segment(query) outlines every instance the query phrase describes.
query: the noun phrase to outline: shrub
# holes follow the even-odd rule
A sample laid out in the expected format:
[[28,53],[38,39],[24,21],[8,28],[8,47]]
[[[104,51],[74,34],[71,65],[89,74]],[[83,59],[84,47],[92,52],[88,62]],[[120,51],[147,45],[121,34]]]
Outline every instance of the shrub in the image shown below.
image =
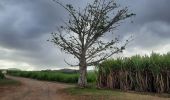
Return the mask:
[[1,71],[0,73],[0,79],[4,79],[5,78],[4,75],[4,73],[3,75]]

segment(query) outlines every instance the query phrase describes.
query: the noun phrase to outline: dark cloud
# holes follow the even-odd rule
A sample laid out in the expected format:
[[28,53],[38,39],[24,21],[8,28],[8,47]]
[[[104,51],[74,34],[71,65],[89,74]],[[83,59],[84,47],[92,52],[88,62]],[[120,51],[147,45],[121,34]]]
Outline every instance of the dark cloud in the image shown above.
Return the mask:
[[138,11],[137,9],[138,13],[137,11],[138,16],[141,16],[137,18],[140,18],[136,20],[138,21],[136,22],[142,22],[144,23],[157,21],[161,21],[170,23],[170,18],[169,20],[170,15],[169,10],[170,1],[168,0],[148,0],[150,1],[146,0],[142,0],[140,4],[141,7]]
[[[122,25],[120,29],[119,28],[120,33],[124,33],[131,32],[138,30],[142,27],[146,25],[147,24],[161,22],[159,23],[164,23],[169,24],[170,22],[170,18],[169,20],[170,16],[169,9],[170,1],[168,0],[120,0],[120,4],[123,5],[127,5],[129,7],[129,11],[135,13],[136,15],[136,16],[130,19],[130,21],[128,21]],[[165,33],[159,32],[161,33],[154,33],[156,34],[167,34]],[[133,23],[130,23],[130,22],[132,19]],[[156,28],[158,27],[153,26]],[[170,34],[168,35],[168,36],[170,36]],[[166,36],[167,36],[167,35],[164,35]]]
[[[55,31],[57,26],[61,25],[63,20],[68,18],[66,11],[61,7],[55,3],[51,0],[1,0],[0,5],[0,61],[4,61],[17,63],[17,64],[21,63],[25,63],[29,65],[29,66],[33,66],[37,69],[47,68],[51,68],[67,66],[64,62],[64,58],[70,62],[75,62],[72,56],[61,53],[60,50],[51,43],[45,41],[50,38],[50,33]],[[137,15],[129,20],[125,21],[115,32],[116,33],[124,38],[128,36],[131,32],[134,36],[134,40],[129,46],[128,53],[129,51],[137,52],[141,51],[134,51],[142,49],[146,51],[155,48],[168,44],[170,39],[170,15],[169,10],[170,0],[119,0],[119,3],[123,6],[128,6],[130,12],[136,13]],[[65,4],[71,3],[77,7],[84,7],[87,3],[92,1],[90,0],[59,0]],[[132,19],[135,23],[129,23]],[[137,47],[139,49],[133,49]]]
[[36,44],[38,43],[36,43],[39,38],[45,34],[47,34],[51,31],[54,31],[56,27],[57,23],[59,19],[58,20],[59,9],[57,14],[57,10],[56,7],[49,2],[44,2],[47,0],[36,0],[36,2],[31,1],[27,0],[15,0],[15,2],[12,0],[4,0],[2,4],[3,4],[4,9],[0,14],[1,15],[0,18],[1,23],[0,26],[0,40],[1,46],[7,47],[11,49],[13,48],[16,49],[20,49],[35,50],[35,48],[40,49],[42,48]]

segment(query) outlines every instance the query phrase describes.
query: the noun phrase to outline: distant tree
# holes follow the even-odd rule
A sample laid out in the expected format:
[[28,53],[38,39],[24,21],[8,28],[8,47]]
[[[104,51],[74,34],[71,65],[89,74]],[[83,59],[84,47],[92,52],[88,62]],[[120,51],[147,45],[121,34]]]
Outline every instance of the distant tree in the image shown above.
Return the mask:
[[119,26],[122,21],[134,15],[133,13],[129,13],[127,7],[122,8],[114,1],[116,0],[95,0],[91,3],[88,3],[86,7],[82,10],[78,9],[78,10],[70,4],[66,4],[66,5],[63,4],[57,0],[53,0],[53,1],[61,6],[66,10],[68,11],[69,15],[69,19],[64,22],[65,25],[63,26],[58,27],[58,31],[53,33],[52,34],[52,38],[50,41],[56,44],[60,49],[66,53],[73,55],[79,60],[79,71],[80,75],[78,81],[78,86],[83,87],[87,86],[87,66],[91,66],[95,65],[104,60],[110,57],[114,54],[122,52],[125,48],[127,44],[129,42],[128,40],[123,44],[119,43],[120,39],[116,37],[115,38],[112,34],[109,36],[113,39],[109,40],[104,40],[103,37],[105,37],[107,33],[108,34],[112,33]]

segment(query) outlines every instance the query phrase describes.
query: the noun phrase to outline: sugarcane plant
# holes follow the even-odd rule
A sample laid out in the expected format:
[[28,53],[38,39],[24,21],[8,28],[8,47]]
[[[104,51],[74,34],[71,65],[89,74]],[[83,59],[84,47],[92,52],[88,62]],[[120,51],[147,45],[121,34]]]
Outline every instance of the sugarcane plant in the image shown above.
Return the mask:
[[147,92],[154,92],[161,93],[165,92],[166,93],[170,93],[170,53],[165,54],[161,55],[159,54],[153,53],[149,56],[140,56],[138,55],[127,58],[128,57],[123,58],[113,59],[106,60],[101,63],[97,66],[98,70],[99,71],[97,80],[98,82],[98,86],[103,87],[105,87],[113,89],[120,89],[125,91],[128,90],[140,91]]

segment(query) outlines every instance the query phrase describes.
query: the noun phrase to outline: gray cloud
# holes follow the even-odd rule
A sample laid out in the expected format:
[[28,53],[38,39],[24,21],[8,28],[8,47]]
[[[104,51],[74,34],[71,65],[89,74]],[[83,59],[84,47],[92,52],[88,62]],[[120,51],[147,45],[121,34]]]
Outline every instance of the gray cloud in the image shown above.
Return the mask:
[[[31,66],[35,66],[35,69],[51,68],[67,66],[64,62],[64,58],[70,62],[76,62],[71,55],[62,54],[59,49],[51,43],[45,41],[50,38],[50,33],[55,31],[57,26],[62,24],[62,19],[67,19],[67,14],[65,10],[61,7],[50,0],[1,0],[0,5],[0,61],[14,62],[19,63],[26,63]],[[146,51],[149,50],[153,50],[153,48],[157,48],[161,46],[166,45],[170,42],[170,15],[169,11],[170,0],[120,0],[119,3],[123,6],[128,6],[131,11],[137,14],[136,16],[122,24],[115,32],[123,38],[132,33],[134,34],[134,38],[135,40],[130,43],[127,49],[128,53],[131,49],[134,53],[136,52],[140,52],[133,48],[138,48],[142,49]],[[73,3],[76,7],[80,6],[81,7],[85,6],[87,2],[91,2],[91,0],[62,0],[63,3]],[[132,19],[135,23],[129,23]]]

